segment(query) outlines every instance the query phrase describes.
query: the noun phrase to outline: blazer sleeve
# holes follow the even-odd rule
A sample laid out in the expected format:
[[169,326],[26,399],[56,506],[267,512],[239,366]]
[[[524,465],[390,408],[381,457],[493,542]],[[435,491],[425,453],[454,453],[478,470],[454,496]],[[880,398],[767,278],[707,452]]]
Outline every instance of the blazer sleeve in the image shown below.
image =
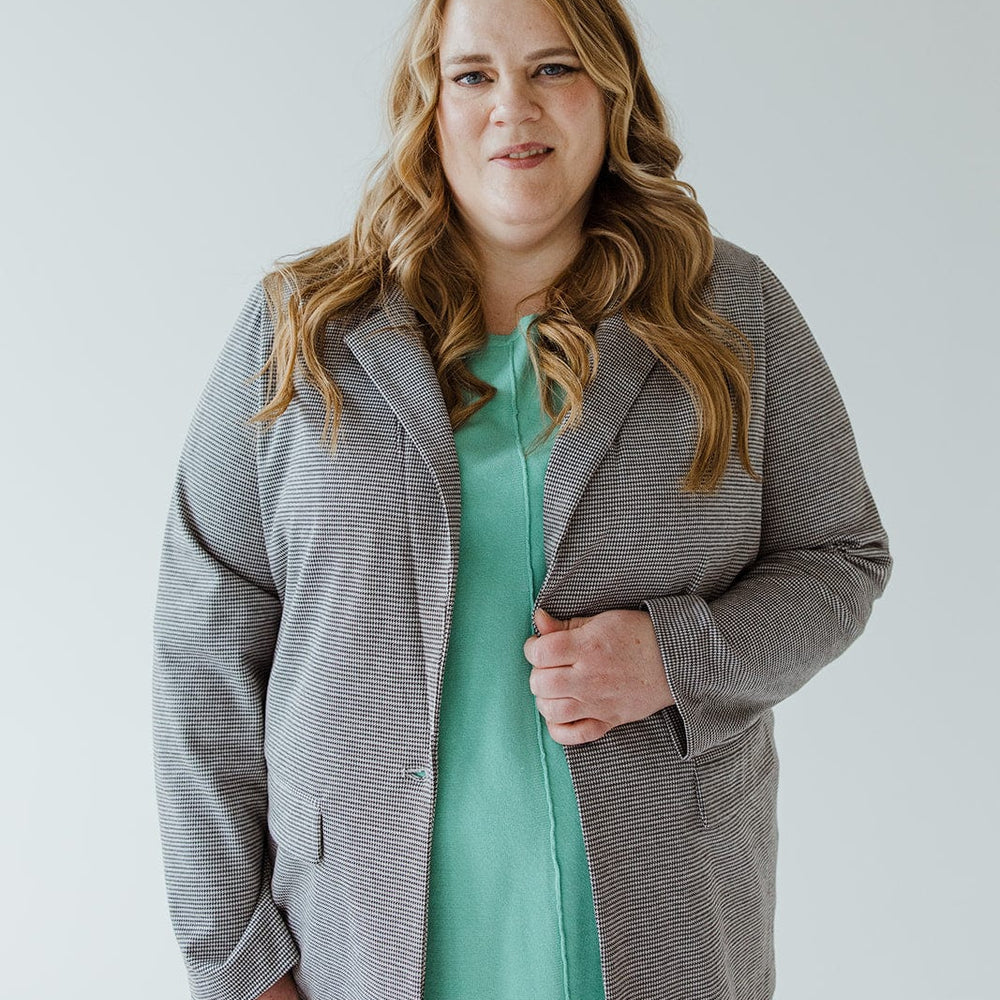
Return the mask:
[[768,710],[789,695],[844,650],[862,632],[874,602],[887,584],[891,568],[887,539],[865,480],[847,413],[826,362],[794,302],[771,270],[759,260],[763,299],[765,350],[764,427],[761,540],[757,559],[742,572],[727,591],[711,601],[689,593],[646,601],[677,707],[666,710],[674,724],[682,757],[691,757],[738,736]]
[[257,470],[258,431],[246,421],[260,406],[258,383],[252,382],[261,365],[264,294],[259,284],[244,306],[199,403],[182,452],[165,531],[154,627],[153,713],[155,774],[167,890],[173,926],[186,962],[192,996],[201,1000],[251,1000],[269,987],[299,960],[295,942],[271,897],[267,837],[267,777],[263,747],[265,695],[282,607],[269,571],[258,499]]

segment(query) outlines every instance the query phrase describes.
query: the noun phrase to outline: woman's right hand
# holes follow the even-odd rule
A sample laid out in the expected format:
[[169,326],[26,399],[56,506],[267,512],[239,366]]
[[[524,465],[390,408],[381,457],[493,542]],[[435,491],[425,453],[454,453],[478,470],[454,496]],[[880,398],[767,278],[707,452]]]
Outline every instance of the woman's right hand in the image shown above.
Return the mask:
[[258,1000],[301,1000],[296,988],[291,973],[284,976],[265,992],[259,996]]

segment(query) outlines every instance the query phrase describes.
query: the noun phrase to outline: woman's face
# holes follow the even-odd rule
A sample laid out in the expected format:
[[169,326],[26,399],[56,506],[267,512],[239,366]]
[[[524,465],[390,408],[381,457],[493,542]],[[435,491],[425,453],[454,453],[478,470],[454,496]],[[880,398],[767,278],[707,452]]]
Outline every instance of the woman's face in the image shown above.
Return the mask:
[[494,250],[536,250],[554,243],[576,244],[606,151],[606,114],[603,95],[584,69],[565,31],[540,0],[447,0],[440,47],[441,85],[437,114],[437,138],[443,169],[458,209],[477,242]]

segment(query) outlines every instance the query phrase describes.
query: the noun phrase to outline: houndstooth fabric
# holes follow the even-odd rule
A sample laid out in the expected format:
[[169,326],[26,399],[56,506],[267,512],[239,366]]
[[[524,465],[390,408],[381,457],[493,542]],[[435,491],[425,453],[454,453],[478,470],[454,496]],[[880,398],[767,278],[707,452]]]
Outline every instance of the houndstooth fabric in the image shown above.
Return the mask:
[[[421,995],[428,873],[435,793],[437,716],[458,556],[461,487],[450,425],[429,357],[412,330],[412,314],[397,289],[355,322],[331,323],[323,350],[344,394],[344,416],[335,454],[321,440],[325,408],[317,389],[303,381],[289,410],[265,433],[246,425],[264,401],[262,383],[252,379],[267,355],[271,330],[259,285],[249,297],[203,395],[184,447],[166,529],[155,628],[154,709],[156,775],[168,895],[194,998],[251,1000],[291,968],[306,1000],[417,1000]],[[707,496],[680,492],[694,444],[697,420],[685,390],[615,315],[598,326],[598,374],[586,391],[583,424],[560,434],[545,479],[544,528],[548,569],[538,603],[559,618],[618,608],[648,609],[678,705],[567,751],[589,859],[607,1000],[761,1000],[772,996],[777,765],[771,709],[857,638],[891,571],[886,539],[867,489],[842,401],[815,342],[785,289],[759,258],[718,239],[710,287],[712,303],[750,338],[756,354],[750,446],[763,482],[754,482],[734,460],[719,491]]]

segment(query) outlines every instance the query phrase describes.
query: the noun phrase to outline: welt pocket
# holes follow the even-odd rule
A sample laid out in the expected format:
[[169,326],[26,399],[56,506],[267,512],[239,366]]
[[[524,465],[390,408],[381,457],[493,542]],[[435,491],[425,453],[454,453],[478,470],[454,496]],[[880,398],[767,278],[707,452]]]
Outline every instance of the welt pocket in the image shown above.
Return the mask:
[[317,797],[298,791],[276,776],[269,774],[267,819],[269,832],[278,853],[288,860],[296,859],[303,862],[319,863],[323,856],[323,830],[321,800]]
[[700,817],[705,829],[715,829],[722,825],[776,775],[778,762],[769,725],[762,719],[735,738],[698,756],[693,760]]

